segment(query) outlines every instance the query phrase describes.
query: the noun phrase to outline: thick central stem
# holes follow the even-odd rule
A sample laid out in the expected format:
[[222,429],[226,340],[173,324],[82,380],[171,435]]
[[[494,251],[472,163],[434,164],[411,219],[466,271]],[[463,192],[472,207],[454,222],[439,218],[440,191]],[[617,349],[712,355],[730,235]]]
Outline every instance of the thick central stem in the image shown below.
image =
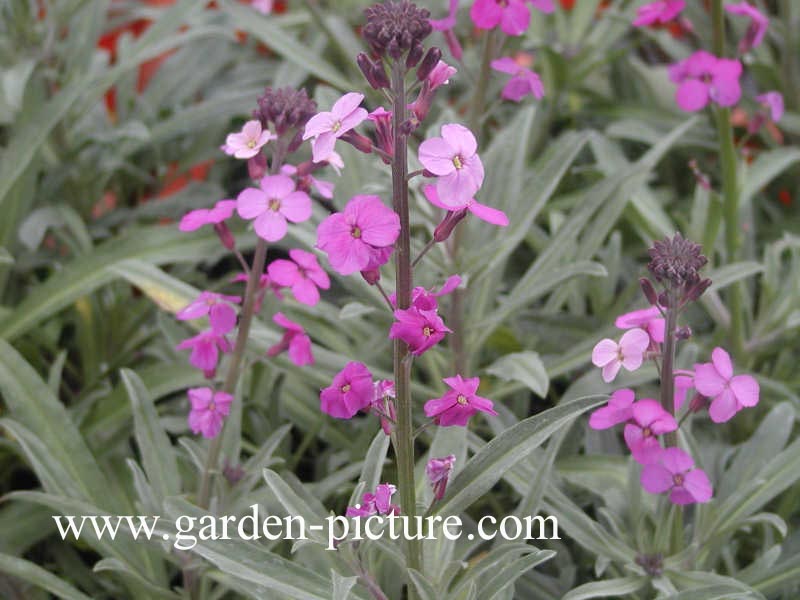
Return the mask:
[[[397,308],[406,309],[410,306],[413,283],[410,246],[410,227],[407,172],[407,139],[400,129],[406,118],[405,68],[401,62],[395,61],[392,65],[392,76],[394,155],[392,161],[392,198],[393,208],[400,218],[400,234],[397,241],[395,255]],[[407,344],[398,338],[394,343],[394,368],[397,410],[397,422],[395,440],[395,451],[397,459],[398,479],[402,511],[412,525],[416,521],[416,499],[414,475],[414,456],[413,423],[410,377],[411,364]],[[409,567],[420,570],[421,554],[418,540],[410,538],[407,542],[407,562]],[[409,593],[414,587],[409,584]]]
[[[670,307],[666,309],[665,338],[662,361],[661,378],[661,394],[660,398],[662,406],[671,415],[675,415],[674,398],[674,365],[676,350],[676,334],[678,309],[674,306],[677,301],[674,294],[670,294]],[[677,445],[677,432],[666,433],[666,443],[668,447]]]

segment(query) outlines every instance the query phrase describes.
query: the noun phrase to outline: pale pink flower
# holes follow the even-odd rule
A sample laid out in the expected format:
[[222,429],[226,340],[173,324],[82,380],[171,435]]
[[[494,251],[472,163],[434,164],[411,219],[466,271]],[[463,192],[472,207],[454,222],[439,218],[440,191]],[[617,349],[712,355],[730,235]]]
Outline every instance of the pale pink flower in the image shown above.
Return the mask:
[[224,353],[232,351],[232,346],[224,334],[218,333],[210,329],[183,341],[178,344],[177,349],[191,349],[189,361],[191,365],[203,371],[207,378],[212,378],[215,374],[220,352]]
[[493,416],[498,414],[493,408],[492,400],[478,396],[477,392],[480,382],[478,377],[463,379],[459,374],[454,377],[442,379],[451,389],[439,398],[428,400],[424,406],[425,415],[432,418],[439,426],[466,426],[471,416],[480,411]]
[[435,206],[451,212],[456,212],[462,210],[466,210],[478,218],[491,224],[503,227],[507,226],[509,222],[507,215],[502,211],[478,202],[473,198],[469,198],[465,201],[461,202],[453,202],[452,199],[446,203],[442,201],[435,185],[424,185],[423,192],[427,200]]
[[711,101],[723,107],[729,107],[735,105],[741,97],[741,88],[739,80],[742,72],[742,65],[738,60],[719,58],[703,50],[699,50],[686,59],[669,67],[669,74],[672,81],[679,84],[676,93],[676,102],[682,110],[691,112],[703,109]]
[[523,34],[528,28],[530,21],[530,11],[527,5],[529,3],[535,8],[545,13],[552,13],[555,8],[553,0],[475,0],[470,11],[470,15],[476,27],[480,29],[491,29],[499,25],[503,32],[511,36],[518,36]]
[[442,32],[449,49],[454,58],[460,61],[463,55],[463,50],[453,30],[456,25],[456,16],[458,8],[459,0],[450,0],[449,5],[448,14],[446,18],[435,20],[429,18],[429,22],[433,29]]
[[416,99],[407,108],[416,118],[417,122],[424,121],[431,107],[435,95],[435,91],[441,86],[449,83],[449,79],[456,73],[456,69],[443,61],[439,60],[437,64],[431,71],[425,79]]
[[386,483],[377,485],[374,494],[369,492],[362,494],[362,502],[352,507],[348,507],[346,513],[346,517],[367,517],[378,514],[380,515],[399,514],[400,510],[399,506],[391,503],[391,498],[397,491],[396,486]]
[[664,450],[656,463],[645,465],[642,470],[640,480],[643,487],[647,492],[655,494],[670,492],[669,498],[672,503],[682,505],[707,502],[711,499],[713,492],[709,478],[703,470],[694,467],[694,462],[691,456],[677,447],[671,447]]
[[430,86],[430,90],[434,91],[441,86],[449,83],[450,78],[457,73],[457,69],[443,61],[440,59],[426,79]]
[[390,339],[400,339],[408,345],[411,354],[418,356],[422,354],[442,340],[451,330],[445,326],[444,322],[435,310],[422,310],[413,307],[403,310],[394,310],[395,321],[391,326],[389,335]]
[[477,152],[477,142],[470,129],[458,124],[446,124],[441,127],[441,137],[436,137],[425,140],[419,147],[419,159],[425,169],[437,177],[436,186],[438,197],[442,203],[448,206],[462,205],[470,201],[482,184],[484,177],[484,168]]
[[260,189],[252,188],[247,188],[240,193],[237,198],[237,211],[240,217],[247,219],[254,219],[254,228],[259,237],[271,242],[279,241],[284,237],[287,231],[287,221],[295,223],[302,222],[310,218],[312,210],[311,198],[304,192],[295,190],[295,182],[289,177],[285,175],[267,175],[260,181]]
[[191,320],[208,316],[212,330],[221,335],[230,331],[236,326],[236,312],[230,303],[239,304],[241,300],[240,296],[223,295],[218,293],[203,291],[194,301],[175,314],[178,320]]
[[333,417],[341,419],[348,419],[353,417],[357,412],[370,406],[374,398],[374,388],[372,375],[368,369],[363,363],[355,362],[349,362],[333,379],[332,384],[328,387],[323,389],[320,394],[321,410]]
[[390,380],[381,380],[375,382],[374,387],[375,392],[371,406],[371,412],[377,415],[380,419],[382,430],[387,436],[391,434],[396,417],[396,413],[394,401],[396,397],[394,381]]
[[652,399],[643,399],[634,403],[632,407],[632,421],[624,427],[624,438],[635,460],[641,464],[649,464],[657,461],[662,451],[658,436],[670,432],[676,431],[678,427],[677,422],[673,416],[662,407],[660,403]]
[[632,24],[636,27],[649,26],[655,24],[666,24],[675,19],[685,9],[685,0],[659,0],[642,6],[637,9],[637,16]]
[[441,500],[446,490],[449,477],[453,469],[456,458],[453,454],[440,458],[431,458],[427,463],[425,472],[429,483],[433,489],[435,500]]
[[621,423],[625,423],[633,418],[633,405],[635,398],[633,390],[629,389],[621,389],[614,392],[606,405],[594,411],[591,415],[589,421],[589,426],[593,429],[598,430],[602,430],[610,428]]
[[400,223],[399,216],[384,204],[378,196],[366,195],[357,195],[349,201],[343,212],[332,214],[319,224],[317,231],[318,235],[317,247],[327,253],[333,269],[339,273],[345,275],[364,270],[377,261],[379,250],[393,245],[400,233]]
[[267,350],[267,356],[274,357],[284,351],[288,351],[289,358],[295,365],[300,366],[310,365],[314,363],[314,358],[312,352],[311,340],[301,325],[290,320],[282,313],[278,312],[273,317],[273,322],[285,329],[282,339],[278,343]]
[[251,5],[254,9],[262,14],[266,15],[270,14],[273,10],[274,6],[274,0],[251,0]]
[[273,282],[282,286],[290,287],[294,296],[299,302],[311,306],[316,305],[320,299],[319,288],[328,290],[330,286],[330,280],[326,272],[320,267],[316,256],[312,253],[299,249],[293,249],[288,252],[291,260],[279,259],[272,262],[268,268],[268,275]]
[[263,130],[260,121],[256,120],[250,120],[245,123],[241,131],[242,132],[232,133],[227,136],[226,141],[222,148],[225,153],[239,159],[250,159],[260,152],[261,148],[271,140],[278,138],[268,130]]
[[208,387],[191,388],[187,391],[191,407],[188,417],[188,423],[193,433],[200,434],[209,439],[216,437],[221,431],[224,419],[230,412],[230,406],[233,401],[233,395],[222,391],[215,391]]
[[758,47],[763,41],[769,26],[769,19],[754,6],[744,1],[737,4],[729,4],[725,5],[725,10],[731,14],[748,17],[750,21],[748,28],[744,36],[740,41],[739,46],[739,53],[744,54],[754,48]]
[[635,328],[625,332],[618,343],[610,339],[602,339],[594,348],[592,354],[592,363],[596,366],[602,368],[602,377],[605,382],[612,382],[623,365],[627,371],[636,371],[643,363],[644,355],[650,344],[650,336],[643,329]]
[[298,189],[305,191],[313,189],[322,197],[329,200],[334,197],[333,193],[336,185],[327,181],[316,178],[312,174],[297,175],[298,171],[297,167],[289,164],[284,164],[280,170],[281,174],[292,177],[296,177]]
[[663,343],[665,332],[665,321],[658,307],[654,306],[647,308],[634,311],[620,315],[615,321],[615,326],[621,329],[641,328],[647,332],[654,343]]
[[328,160],[334,150],[336,140],[366,119],[368,114],[366,110],[359,106],[364,98],[363,94],[352,92],[341,97],[333,106],[330,112],[321,112],[311,118],[306,125],[302,140],[314,138],[312,144],[312,154],[314,163]]
[[724,349],[717,347],[712,351],[712,363],[695,364],[695,370],[694,385],[699,393],[711,399],[711,404],[709,408],[709,415],[716,424],[728,421],[742,408],[755,406],[759,401],[759,385],[756,379],[749,375],[733,376],[733,367],[730,356]]
[[491,68],[497,71],[513,75],[504,87],[501,93],[502,98],[516,102],[520,102],[522,98],[529,94],[534,96],[535,98],[540,99],[544,96],[544,87],[538,74],[516,62],[512,57],[504,57],[491,61]]
[[[377,145],[380,150],[392,157],[394,150],[394,141],[392,123],[392,112],[386,110],[381,106],[368,114],[368,119],[372,121],[375,125]],[[389,159],[383,159],[388,165]]]
[[781,93],[777,91],[771,91],[757,96],[756,99],[763,107],[769,111],[770,119],[775,123],[780,122],[785,110],[783,97]]
[[205,225],[217,225],[223,222],[232,216],[236,208],[236,201],[231,199],[218,201],[212,209],[198,209],[190,211],[183,216],[179,225],[180,231],[187,232],[194,231]]

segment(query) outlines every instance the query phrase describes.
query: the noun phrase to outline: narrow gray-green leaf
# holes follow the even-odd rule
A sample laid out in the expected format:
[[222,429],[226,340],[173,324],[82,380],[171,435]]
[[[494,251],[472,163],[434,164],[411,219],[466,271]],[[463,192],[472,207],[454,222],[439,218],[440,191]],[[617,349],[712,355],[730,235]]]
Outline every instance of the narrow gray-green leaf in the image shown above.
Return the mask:
[[487,372],[506,381],[517,381],[525,385],[541,397],[546,397],[549,385],[549,379],[544,366],[538,353],[531,351],[508,354],[503,356],[486,369]]

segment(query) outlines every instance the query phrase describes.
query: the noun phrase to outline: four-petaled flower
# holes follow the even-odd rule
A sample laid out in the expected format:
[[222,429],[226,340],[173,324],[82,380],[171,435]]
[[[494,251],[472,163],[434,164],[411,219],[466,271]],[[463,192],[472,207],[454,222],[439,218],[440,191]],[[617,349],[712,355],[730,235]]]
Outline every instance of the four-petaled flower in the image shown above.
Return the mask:
[[477,142],[470,129],[458,124],[446,124],[441,127],[441,137],[436,137],[425,140],[419,147],[419,160],[428,171],[437,177],[436,186],[438,197],[444,205],[457,205],[469,202],[483,183],[484,175],[483,165],[477,153]]
[[224,419],[229,413],[233,398],[231,394],[221,391],[215,391],[208,387],[190,388],[187,393],[191,404],[191,409],[187,419],[193,434],[201,434],[206,438],[215,438],[221,430]]
[[441,31],[444,36],[449,49],[454,58],[460,61],[463,55],[463,50],[453,30],[456,25],[456,14],[458,10],[459,0],[449,0],[448,16],[442,19],[429,19],[429,23],[434,30]]
[[312,210],[311,199],[306,193],[295,189],[295,182],[289,177],[285,175],[267,175],[260,181],[260,189],[252,188],[247,188],[240,193],[237,198],[237,211],[240,217],[247,219],[254,219],[254,229],[259,236],[267,241],[273,242],[281,240],[287,232],[287,220],[294,223],[302,222],[310,218]]
[[520,102],[522,98],[529,94],[533,95],[535,98],[540,99],[544,96],[544,87],[538,74],[530,69],[520,64],[511,57],[504,57],[491,61],[491,68],[497,71],[513,75],[505,85],[501,93],[502,98],[516,102]]
[[765,108],[769,110],[770,119],[775,123],[780,122],[785,110],[783,95],[777,91],[771,91],[760,95],[756,96],[756,100]]
[[[411,306],[423,311],[434,311],[438,310],[438,298],[448,294],[457,288],[460,284],[462,280],[459,275],[451,275],[445,282],[439,290],[427,289],[421,286],[416,286],[412,291],[411,302]],[[389,297],[390,302],[396,309],[396,294],[392,293]]]
[[699,393],[711,399],[711,404],[709,408],[709,416],[716,424],[728,421],[742,408],[755,406],[759,400],[759,385],[756,379],[749,375],[733,376],[733,366],[729,355],[723,348],[717,347],[712,351],[712,363],[695,364],[695,374],[694,381],[695,387]]
[[391,435],[394,423],[396,422],[396,412],[394,402],[396,397],[394,381],[390,380],[381,380],[375,382],[374,387],[375,392],[371,406],[371,411],[379,417],[382,429],[386,436]]
[[316,256],[312,253],[299,249],[290,249],[289,254],[291,260],[279,259],[272,262],[268,267],[268,274],[272,282],[282,286],[290,287],[294,296],[299,302],[311,306],[316,305],[320,299],[319,288],[328,290],[330,286],[330,280],[326,272],[320,267]]
[[466,426],[470,417],[479,411],[491,415],[499,414],[493,409],[493,404],[491,400],[478,396],[477,392],[480,382],[478,377],[464,379],[459,375],[442,379],[451,389],[439,398],[428,400],[424,406],[425,415],[432,418],[439,426]]
[[314,359],[311,347],[311,340],[301,325],[290,320],[282,313],[278,312],[273,317],[273,322],[285,329],[282,339],[276,344],[267,350],[267,355],[273,357],[284,351],[288,351],[289,358],[295,365],[300,366],[308,365],[314,363]]
[[452,454],[442,458],[431,458],[427,463],[425,472],[428,480],[433,490],[435,499],[440,500],[444,495],[449,477],[454,467],[456,457]]
[[450,212],[454,212],[465,210],[471,213],[478,218],[493,225],[504,227],[509,224],[509,220],[506,214],[502,211],[478,202],[473,198],[469,198],[465,201],[460,201],[453,202],[452,199],[446,203],[442,201],[434,185],[424,185],[423,192],[427,200],[432,204]]
[[663,408],[659,402],[651,399],[644,399],[632,404],[632,422],[625,425],[624,432],[624,438],[635,460],[641,464],[649,464],[657,461],[662,451],[658,436],[670,432],[676,431],[678,427],[677,422],[673,416]]
[[707,502],[711,499],[713,490],[708,477],[704,471],[694,467],[694,462],[691,456],[679,448],[671,447],[666,449],[661,453],[657,462],[643,466],[640,479],[642,486],[647,492],[655,494],[670,492],[669,498],[672,503],[682,505]]
[[701,110],[711,101],[723,107],[729,107],[735,105],[741,97],[741,87],[739,81],[742,71],[742,65],[737,59],[731,59],[719,58],[703,50],[699,50],[690,57],[669,67],[670,79],[675,83],[679,84],[676,93],[676,102],[682,110],[690,112]]
[[231,199],[225,199],[217,202],[213,208],[209,209],[198,209],[190,211],[183,216],[179,225],[180,231],[187,232],[194,231],[205,225],[217,225],[223,222],[232,216],[236,208],[237,202]]
[[634,328],[639,328],[647,331],[653,343],[661,343],[664,341],[665,325],[665,321],[660,310],[656,305],[648,308],[634,311],[620,315],[615,321],[615,327],[626,330]]
[[649,26],[656,23],[664,25],[675,19],[685,8],[685,0],[659,0],[642,6],[637,9],[637,15],[632,24],[636,27]]
[[391,326],[389,335],[390,339],[402,339],[408,346],[412,355],[419,356],[435,345],[444,338],[446,333],[451,332],[445,325],[442,319],[435,310],[420,310],[413,306],[405,310],[394,310],[396,320]]
[[253,157],[258,154],[263,146],[277,137],[267,129],[262,131],[262,126],[260,120],[250,120],[245,123],[241,131],[242,132],[232,133],[227,136],[226,141],[222,148],[225,153],[239,159],[248,159]]
[[189,361],[191,365],[203,371],[207,378],[212,378],[215,374],[220,352],[230,352],[232,348],[230,343],[223,333],[209,329],[197,335],[182,341],[178,344],[177,349],[191,349]]
[[318,113],[309,120],[305,127],[302,140],[314,138],[312,142],[312,155],[314,163],[328,160],[334,150],[336,140],[354,128],[367,118],[367,110],[359,106],[364,98],[363,94],[352,92],[346,94],[336,101],[331,110]]
[[621,423],[625,423],[629,421],[633,418],[633,406],[635,398],[633,390],[629,389],[621,389],[612,393],[611,397],[606,405],[594,411],[590,416],[589,425],[592,429],[599,430],[607,429]]
[[545,13],[552,13],[555,8],[553,0],[475,0],[470,11],[470,15],[476,27],[480,29],[491,29],[499,25],[503,32],[511,36],[518,36],[523,34],[528,28],[530,21],[530,12],[527,3]]
[[619,343],[607,338],[602,340],[596,344],[592,352],[592,363],[596,366],[602,368],[602,377],[605,382],[612,382],[623,365],[629,371],[636,371],[642,364],[644,355],[650,344],[650,335],[642,329],[635,328],[626,332],[621,338]]
[[230,303],[237,304],[241,302],[240,296],[223,295],[218,293],[203,291],[194,301],[175,314],[178,320],[191,320],[208,316],[212,331],[221,335],[231,331],[236,324],[236,312]]
[[320,397],[322,411],[335,418],[346,419],[352,418],[357,412],[370,406],[374,398],[374,388],[372,374],[363,363],[355,362],[349,362],[334,378],[330,386],[321,390]]
[[401,509],[396,505],[391,503],[391,498],[396,491],[396,486],[386,483],[377,485],[374,494],[369,492],[362,494],[362,502],[352,507],[348,507],[346,513],[346,517],[368,517],[376,514],[380,515],[399,514]]
[[744,1],[737,4],[729,4],[725,5],[725,10],[732,14],[748,17],[750,20],[747,31],[739,43],[739,50],[740,54],[744,54],[754,48],[758,47],[763,41],[769,26],[769,20],[767,16],[763,14],[754,6]]

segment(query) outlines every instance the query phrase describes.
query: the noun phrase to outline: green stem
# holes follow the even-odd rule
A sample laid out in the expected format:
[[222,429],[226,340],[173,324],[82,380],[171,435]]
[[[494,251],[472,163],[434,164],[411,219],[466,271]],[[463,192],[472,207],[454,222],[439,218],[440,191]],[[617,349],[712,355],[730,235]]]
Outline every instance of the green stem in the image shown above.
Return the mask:
[[[662,406],[668,413],[674,416],[674,365],[676,350],[676,339],[675,332],[677,325],[678,308],[674,306],[677,302],[676,294],[669,293],[670,306],[666,311],[665,336],[661,374],[661,393],[660,398]],[[665,440],[668,447],[677,445],[677,432],[666,433]]]

